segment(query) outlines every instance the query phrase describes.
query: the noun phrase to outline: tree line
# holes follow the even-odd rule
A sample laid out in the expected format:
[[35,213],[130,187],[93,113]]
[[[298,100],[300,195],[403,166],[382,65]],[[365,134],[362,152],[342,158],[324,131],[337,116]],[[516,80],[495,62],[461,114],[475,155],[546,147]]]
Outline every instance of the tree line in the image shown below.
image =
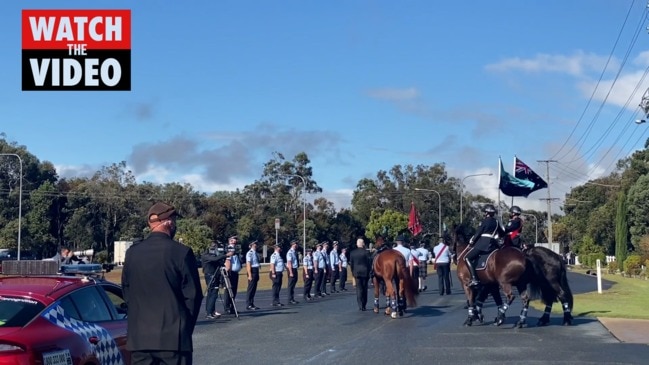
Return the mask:
[[[200,192],[189,184],[138,182],[124,161],[105,166],[88,177],[60,178],[51,162],[40,160],[24,147],[0,134],[0,154],[19,154],[23,162],[21,248],[49,258],[63,245],[79,250],[92,248],[106,260],[111,261],[114,241],[129,241],[144,237],[147,233],[145,215],[152,202],[164,201],[174,205],[182,216],[179,220],[177,238],[197,252],[204,252],[213,241],[226,242],[227,237],[237,234],[243,244],[255,240],[271,245],[275,243],[275,218],[281,222],[277,235],[280,244],[285,245],[294,238],[302,242],[302,233],[305,228],[307,248],[325,240],[336,240],[352,246],[358,236],[372,238],[375,233],[387,233],[391,238],[406,231],[411,203],[415,203],[424,232],[412,240],[436,243],[440,222],[447,241],[460,219],[460,195],[463,200],[463,222],[476,228],[482,217],[482,206],[493,201],[486,197],[463,190],[461,178],[449,176],[443,162],[430,165],[395,165],[388,171],[378,171],[375,177],[361,179],[353,192],[351,206],[337,209],[332,202],[321,195],[322,189],[313,178],[313,168],[307,154],[302,152],[289,159],[277,151],[262,167],[259,178],[242,188],[234,191]],[[554,241],[579,253],[598,252],[615,255],[619,202],[625,201],[628,235],[625,245],[627,250],[643,252],[649,226],[649,217],[645,217],[649,200],[642,198],[649,185],[646,147],[618,163],[616,172],[572,189],[565,198],[589,202],[563,208],[565,215],[553,215]],[[0,155],[0,248],[17,248],[20,175],[19,159]],[[540,242],[547,242],[547,219],[544,212],[526,211],[523,241],[534,242],[537,222]],[[509,207],[501,201],[500,207],[504,213]],[[306,202],[306,223],[303,212],[303,198]],[[624,241],[623,233],[618,233],[618,239]],[[415,188],[438,192],[420,191]]]

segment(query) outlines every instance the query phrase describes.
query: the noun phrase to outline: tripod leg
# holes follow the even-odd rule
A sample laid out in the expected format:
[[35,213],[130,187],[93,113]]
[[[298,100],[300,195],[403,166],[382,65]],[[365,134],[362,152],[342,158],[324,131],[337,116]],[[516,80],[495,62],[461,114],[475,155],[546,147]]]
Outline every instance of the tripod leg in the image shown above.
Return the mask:
[[[232,306],[234,310],[236,318],[239,318],[238,310],[237,310],[235,301],[230,280],[226,270],[224,268],[222,274],[223,275],[226,288],[228,292]],[[225,302],[224,305],[225,307]]]

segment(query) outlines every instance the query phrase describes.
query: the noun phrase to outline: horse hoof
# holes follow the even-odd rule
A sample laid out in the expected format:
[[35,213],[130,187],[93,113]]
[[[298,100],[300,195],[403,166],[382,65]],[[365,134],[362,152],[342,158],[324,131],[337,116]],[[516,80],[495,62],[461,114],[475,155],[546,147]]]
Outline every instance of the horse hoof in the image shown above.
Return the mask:
[[372,311],[377,314],[379,313],[379,309],[377,308],[376,308]]
[[391,318],[394,319],[398,318],[397,317],[397,313],[396,312],[392,312],[391,314]]
[[482,314],[481,313],[478,317],[479,322],[482,324],[484,323],[484,315]]
[[505,322],[504,318],[501,318],[497,317],[494,321],[494,325],[496,326],[500,326]]
[[550,323],[549,318],[543,317],[542,317],[538,320],[537,325],[538,326],[546,326]]
[[468,327],[472,326],[472,321],[469,319],[468,319],[464,322],[464,326]]
[[398,314],[400,317],[404,315],[404,311],[399,311]]
[[566,320],[563,322],[563,326],[570,326],[572,325],[572,321],[570,320]]

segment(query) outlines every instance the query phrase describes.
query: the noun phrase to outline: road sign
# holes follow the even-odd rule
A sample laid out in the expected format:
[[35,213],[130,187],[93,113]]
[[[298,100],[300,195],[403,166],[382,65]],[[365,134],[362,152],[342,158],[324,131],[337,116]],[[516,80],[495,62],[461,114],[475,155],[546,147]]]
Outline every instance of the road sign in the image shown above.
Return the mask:
[[279,218],[275,218],[275,229],[278,230],[280,229],[280,220]]

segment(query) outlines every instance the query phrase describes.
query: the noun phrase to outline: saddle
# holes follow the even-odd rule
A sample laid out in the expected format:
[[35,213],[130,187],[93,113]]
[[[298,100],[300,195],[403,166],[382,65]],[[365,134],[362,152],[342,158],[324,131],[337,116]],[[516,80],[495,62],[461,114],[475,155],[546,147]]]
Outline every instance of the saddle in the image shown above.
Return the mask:
[[477,270],[485,270],[486,268],[486,264],[490,257],[496,252],[505,247],[511,247],[519,250],[520,251],[521,249],[515,246],[501,246],[501,247],[494,249],[491,251],[487,253],[483,253],[478,257],[475,268]]

